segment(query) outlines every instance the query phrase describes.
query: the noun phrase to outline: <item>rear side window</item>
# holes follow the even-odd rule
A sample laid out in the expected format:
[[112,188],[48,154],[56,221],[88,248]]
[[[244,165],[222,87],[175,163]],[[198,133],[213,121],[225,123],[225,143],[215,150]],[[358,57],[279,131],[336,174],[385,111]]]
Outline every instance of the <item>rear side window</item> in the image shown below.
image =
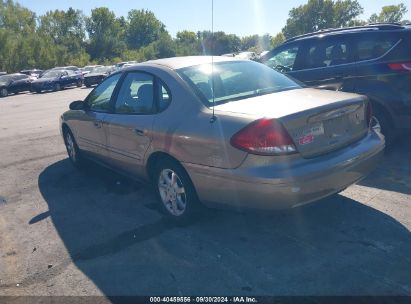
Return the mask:
[[116,113],[121,114],[152,114],[154,107],[154,77],[148,74],[139,72],[129,72],[123,82],[120,89],[115,106]]
[[153,75],[142,72],[129,72],[124,79],[118,94],[115,106],[115,112],[118,114],[138,114],[142,115],[147,114],[151,114],[164,111],[168,107],[171,101],[171,96],[170,92],[164,83]]
[[395,38],[389,37],[365,37],[359,40],[357,44],[357,56],[359,61],[369,60],[376,59],[382,56],[388,52],[399,40]]
[[354,62],[352,54],[351,44],[347,38],[340,36],[330,37],[319,39],[313,39],[307,44],[307,48],[301,64],[304,69],[308,69],[330,67]]

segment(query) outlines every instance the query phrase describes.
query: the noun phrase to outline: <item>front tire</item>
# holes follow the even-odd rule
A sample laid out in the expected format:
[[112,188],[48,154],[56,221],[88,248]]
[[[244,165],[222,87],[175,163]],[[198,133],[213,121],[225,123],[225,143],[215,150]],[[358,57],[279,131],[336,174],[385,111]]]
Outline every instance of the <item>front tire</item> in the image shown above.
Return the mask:
[[178,222],[185,222],[194,218],[197,213],[199,206],[198,199],[193,185],[188,175],[182,166],[175,161],[168,159],[162,159],[157,165],[153,177],[153,183],[163,212],[170,218]]
[[0,91],[0,97],[7,97],[8,95],[8,90],[5,88],[1,88]]
[[83,82],[80,80],[79,80],[76,85],[78,86],[76,87],[80,87],[79,88],[83,86]]
[[82,160],[81,153],[76,142],[72,133],[70,130],[66,129],[64,133],[64,140],[69,159],[70,159],[71,163],[76,167],[80,167]]

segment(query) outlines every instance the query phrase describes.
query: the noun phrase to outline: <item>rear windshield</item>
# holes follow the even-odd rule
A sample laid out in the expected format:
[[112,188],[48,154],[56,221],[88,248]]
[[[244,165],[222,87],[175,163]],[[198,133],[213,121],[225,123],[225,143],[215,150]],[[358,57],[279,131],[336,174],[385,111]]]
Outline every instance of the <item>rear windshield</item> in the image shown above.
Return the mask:
[[191,85],[201,98],[206,106],[209,107],[213,105],[213,97],[216,105],[266,94],[288,90],[301,88],[301,85],[284,75],[262,64],[251,61],[232,61],[194,66],[178,70],[179,75]]

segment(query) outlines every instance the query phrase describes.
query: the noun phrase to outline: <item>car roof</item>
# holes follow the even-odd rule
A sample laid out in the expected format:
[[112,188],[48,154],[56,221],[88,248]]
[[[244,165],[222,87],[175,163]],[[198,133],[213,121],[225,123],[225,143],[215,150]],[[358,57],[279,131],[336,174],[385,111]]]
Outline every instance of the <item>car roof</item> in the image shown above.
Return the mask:
[[176,57],[161,59],[153,60],[138,64],[132,67],[137,67],[141,65],[159,65],[167,67],[174,70],[180,69],[184,68],[198,65],[207,64],[230,61],[239,61],[239,58],[224,57],[220,56],[184,56],[180,57]]
[[341,28],[333,28],[322,30],[293,37],[285,41],[284,44],[295,41],[324,36],[340,34],[359,33],[363,32],[390,31],[396,31],[407,30],[407,31],[411,29],[411,27],[407,25],[403,25],[396,23],[378,23],[374,24],[370,24],[363,26],[357,26]]

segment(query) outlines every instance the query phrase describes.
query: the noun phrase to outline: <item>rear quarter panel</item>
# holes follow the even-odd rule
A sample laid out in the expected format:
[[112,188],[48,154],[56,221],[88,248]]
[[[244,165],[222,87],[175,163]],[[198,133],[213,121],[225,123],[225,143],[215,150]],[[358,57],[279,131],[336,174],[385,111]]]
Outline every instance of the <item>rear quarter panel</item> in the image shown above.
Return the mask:
[[232,135],[243,127],[251,120],[245,115],[225,115],[218,112],[216,121],[211,122],[212,115],[212,111],[204,106],[190,87],[174,72],[166,68],[155,69],[151,70],[147,67],[146,71],[151,72],[162,80],[167,85],[171,92],[172,100],[169,107],[161,113],[156,116],[152,133],[152,143],[146,155],[146,161],[154,152],[163,152],[172,156],[181,162],[205,166],[223,168],[234,168],[239,166],[248,154],[231,146],[230,141]]

